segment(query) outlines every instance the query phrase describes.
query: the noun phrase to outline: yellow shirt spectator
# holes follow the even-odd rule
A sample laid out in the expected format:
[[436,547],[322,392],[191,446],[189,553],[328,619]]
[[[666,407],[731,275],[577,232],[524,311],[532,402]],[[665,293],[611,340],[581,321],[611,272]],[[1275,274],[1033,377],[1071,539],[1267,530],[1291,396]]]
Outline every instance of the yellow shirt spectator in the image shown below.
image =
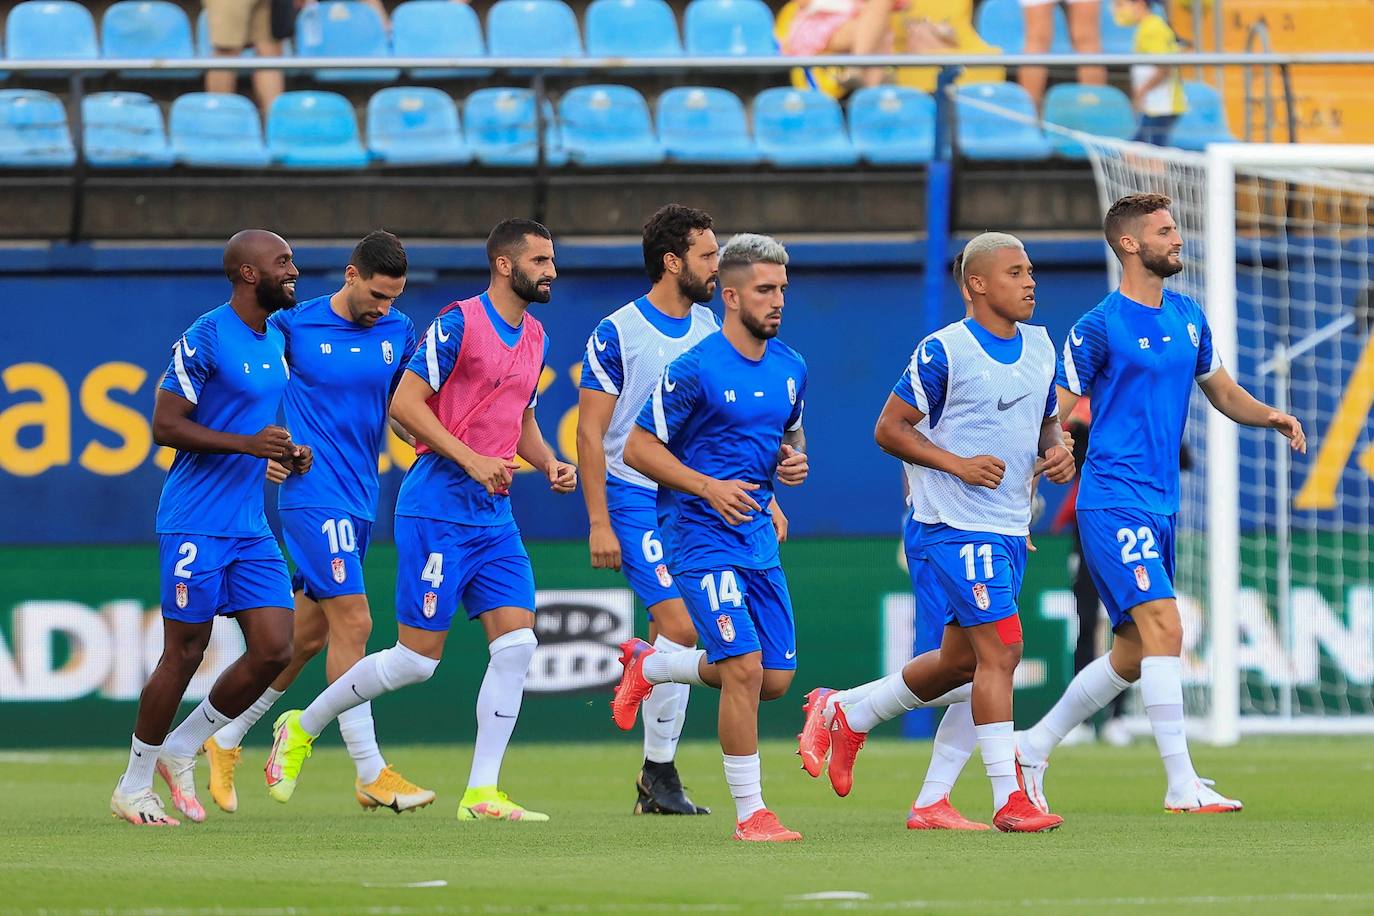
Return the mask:
[[[1153,65],[1142,64],[1131,67],[1132,86],[1139,95],[1139,88],[1154,80],[1162,69],[1167,69],[1168,73],[1164,80],[1146,92],[1138,101],[1141,113],[1147,116],[1166,116],[1183,114],[1187,107],[1182,82],[1176,67],[1161,68]],[[1165,19],[1156,13],[1149,13],[1140,20],[1135,37],[1134,52],[1138,54],[1171,54],[1179,52],[1180,46],[1177,38]]]

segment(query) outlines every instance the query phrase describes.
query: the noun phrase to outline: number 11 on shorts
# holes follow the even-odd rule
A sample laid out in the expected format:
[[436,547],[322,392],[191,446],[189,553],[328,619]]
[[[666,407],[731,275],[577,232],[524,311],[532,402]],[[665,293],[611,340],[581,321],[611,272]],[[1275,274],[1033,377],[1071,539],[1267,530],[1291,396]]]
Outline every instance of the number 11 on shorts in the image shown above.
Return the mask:
[[966,579],[972,581],[977,579],[975,564],[975,556],[983,561],[983,578],[991,580],[994,575],[993,566],[992,547],[989,543],[976,546],[968,542],[960,548],[959,555],[964,560]]

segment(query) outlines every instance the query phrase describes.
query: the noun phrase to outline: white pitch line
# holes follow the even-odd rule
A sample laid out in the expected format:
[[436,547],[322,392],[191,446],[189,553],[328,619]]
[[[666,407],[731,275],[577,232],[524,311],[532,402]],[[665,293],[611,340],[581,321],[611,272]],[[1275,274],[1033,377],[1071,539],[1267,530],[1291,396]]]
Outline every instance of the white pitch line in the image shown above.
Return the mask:
[[[1227,904],[1313,903],[1330,904],[1374,902],[1374,893],[1310,893],[1294,894],[1204,895],[1167,897],[1066,898],[1010,899],[939,899],[878,902],[845,901],[842,908],[852,910],[921,910],[1018,908],[1025,909],[1074,907],[1078,908],[1187,906]],[[788,902],[783,905],[789,909],[824,909],[823,905],[812,903]]]

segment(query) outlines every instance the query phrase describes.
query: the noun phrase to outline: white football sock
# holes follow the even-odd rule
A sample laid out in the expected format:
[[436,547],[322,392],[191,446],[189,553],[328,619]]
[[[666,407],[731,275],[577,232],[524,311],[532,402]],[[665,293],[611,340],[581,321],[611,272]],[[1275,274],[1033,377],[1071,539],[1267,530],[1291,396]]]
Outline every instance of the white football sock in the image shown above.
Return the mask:
[[163,754],[172,757],[194,757],[208,739],[229,722],[229,718],[215,709],[206,697],[165,740],[163,746]]
[[[669,682],[656,687],[644,700],[642,706],[642,715],[644,730],[644,752],[646,760],[658,763],[672,763],[677,744],[676,737],[681,731],[679,711],[685,707],[686,696],[690,691],[690,685]],[[670,655],[688,652],[689,648],[660,635],[654,641],[655,653],[650,659],[660,655],[666,660]]]
[[699,667],[706,654],[704,650],[686,650],[675,652],[653,652],[644,662],[643,671],[645,678],[652,684],[673,683],[709,687],[701,677]]
[[1109,655],[1103,655],[1087,665],[1075,676],[1061,697],[1047,714],[1022,736],[1020,747],[1023,757],[1032,762],[1042,763],[1071,730],[1108,705],[1129,686],[1129,682],[1123,678],[1112,668]]
[[1013,721],[974,725],[978,744],[983,758],[987,774],[992,784],[994,800],[994,812],[999,811],[1006,803],[1012,793],[1018,789],[1014,764],[1015,742]]
[[931,758],[924,782],[915,801],[916,807],[927,807],[948,796],[977,743],[977,734],[974,727],[970,703],[966,701],[951,705],[944,714],[935,734]]
[[358,780],[364,785],[374,782],[386,765],[378,746],[370,701],[345,711],[337,717],[341,736],[355,765]]
[[671,751],[674,760],[685,725],[686,713],[691,693],[688,685],[683,685],[679,698],[679,702],[672,728]]
[[765,808],[761,790],[761,767],[759,755],[756,753],[745,756],[723,755],[724,770],[729,790],[736,805],[738,822],[743,822],[755,813]]
[[490,659],[476,703],[477,730],[473,761],[467,788],[474,788],[498,785],[500,767],[519,714],[527,672],[537,646],[537,639],[532,629],[526,628],[506,633],[489,644]]
[[895,718],[903,713],[924,705],[906,685],[900,671],[884,678],[865,695],[859,702],[852,706],[845,704],[844,709],[849,726],[856,732],[867,732],[880,723]]
[[1191,761],[1185,732],[1180,658],[1171,656],[1152,656],[1142,659],[1140,684],[1142,697],[1161,758],[1165,768],[1169,787],[1189,785],[1198,778]]
[[131,752],[126,770],[119,782],[118,789],[121,793],[135,794],[152,787],[153,776],[158,758],[163,749],[163,745],[148,745],[133,735],[131,743]]
[[427,680],[438,666],[439,661],[420,654],[398,643],[391,647],[366,656],[326,688],[301,714],[300,725],[307,734],[318,736],[328,724],[344,712],[371,700],[384,693]]
[[283,691],[276,690],[269,687],[244,713],[219,730],[214,737],[216,744],[221,748],[227,750],[239,747],[247,733],[282,695]]
[[846,709],[858,704],[862,700],[874,689],[884,682],[885,678],[880,678],[852,688],[834,691],[826,697],[823,718],[824,725],[829,728],[833,721],[834,712],[839,703],[844,703]]

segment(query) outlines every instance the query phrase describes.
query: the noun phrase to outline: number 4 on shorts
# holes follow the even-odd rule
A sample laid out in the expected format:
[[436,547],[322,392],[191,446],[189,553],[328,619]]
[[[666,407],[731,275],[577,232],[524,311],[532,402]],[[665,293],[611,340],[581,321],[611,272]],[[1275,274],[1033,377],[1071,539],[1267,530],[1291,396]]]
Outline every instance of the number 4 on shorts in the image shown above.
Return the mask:
[[442,570],[443,562],[443,554],[438,552],[432,552],[429,556],[421,576],[422,580],[428,583],[436,589],[440,587],[444,579]]

